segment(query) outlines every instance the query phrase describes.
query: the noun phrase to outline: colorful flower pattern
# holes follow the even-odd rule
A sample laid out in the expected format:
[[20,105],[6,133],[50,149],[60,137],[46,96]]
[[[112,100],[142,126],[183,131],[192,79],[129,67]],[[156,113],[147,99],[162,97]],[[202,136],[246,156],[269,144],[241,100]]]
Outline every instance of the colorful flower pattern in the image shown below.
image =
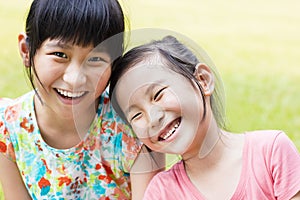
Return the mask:
[[25,184],[33,199],[58,200],[69,199],[79,200],[108,199],[130,199],[130,187],[129,170],[140,149],[141,145],[132,132],[122,121],[113,110],[109,101],[107,91],[101,96],[97,114],[91,126],[87,137],[76,146],[69,149],[55,149],[46,144],[41,137],[35,116],[33,98],[35,94],[34,90],[15,100],[0,99],[0,151],[17,164]]

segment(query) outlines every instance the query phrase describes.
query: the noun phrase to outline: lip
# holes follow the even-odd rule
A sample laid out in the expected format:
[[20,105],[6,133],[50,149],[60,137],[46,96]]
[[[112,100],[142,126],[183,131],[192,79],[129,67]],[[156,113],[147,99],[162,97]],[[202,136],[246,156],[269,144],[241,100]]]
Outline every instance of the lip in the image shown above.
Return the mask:
[[[178,135],[178,130],[181,124],[181,117],[177,118],[166,125],[164,129],[161,130],[157,136],[156,140],[159,142],[169,142],[173,140],[173,139],[176,138],[177,133]],[[177,126],[174,131],[175,132],[173,132],[168,136],[167,136],[169,131],[170,131],[175,127],[173,126]],[[163,137],[166,137],[164,140]],[[177,124],[179,125],[176,125]]]
[[[84,97],[85,97],[88,92],[84,91],[86,92],[79,91],[81,92],[72,92],[74,91],[70,92],[69,90],[65,90],[56,88],[54,88],[54,90],[56,93],[58,97],[63,104],[70,105],[74,105],[79,104]],[[58,90],[63,91],[64,91],[71,94],[78,93],[83,93],[79,96],[75,97],[68,97],[62,94],[60,93],[62,92],[58,92]]]

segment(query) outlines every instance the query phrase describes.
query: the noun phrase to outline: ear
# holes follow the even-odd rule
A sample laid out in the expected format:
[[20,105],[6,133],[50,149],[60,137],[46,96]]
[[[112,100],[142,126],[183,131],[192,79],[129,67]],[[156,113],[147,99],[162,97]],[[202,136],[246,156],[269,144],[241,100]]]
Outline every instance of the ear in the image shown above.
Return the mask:
[[195,70],[194,75],[201,85],[203,89],[205,95],[208,96],[212,95],[212,94],[214,90],[214,76],[212,72],[208,66],[206,64],[202,63],[198,63],[195,68]]
[[22,33],[18,35],[18,42],[19,52],[21,57],[23,61],[23,63],[26,67],[30,67],[31,66],[29,52],[28,43],[26,41],[27,35],[23,33]]

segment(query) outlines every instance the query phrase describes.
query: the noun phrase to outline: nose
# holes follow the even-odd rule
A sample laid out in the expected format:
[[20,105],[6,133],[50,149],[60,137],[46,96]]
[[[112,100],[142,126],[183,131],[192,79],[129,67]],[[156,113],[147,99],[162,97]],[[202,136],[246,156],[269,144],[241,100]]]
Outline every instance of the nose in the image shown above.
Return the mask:
[[151,128],[154,128],[160,125],[162,123],[165,113],[164,115],[164,111],[161,106],[160,106],[155,105],[150,108],[149,116],[150,120],[150,124]]
[[72,86],[72,88],[78,87],[86,83],[86,77],[83,68],[80,63],[69,63],[71,64],[67,67],[63,76],[63,81],[65,81],[68,85]]

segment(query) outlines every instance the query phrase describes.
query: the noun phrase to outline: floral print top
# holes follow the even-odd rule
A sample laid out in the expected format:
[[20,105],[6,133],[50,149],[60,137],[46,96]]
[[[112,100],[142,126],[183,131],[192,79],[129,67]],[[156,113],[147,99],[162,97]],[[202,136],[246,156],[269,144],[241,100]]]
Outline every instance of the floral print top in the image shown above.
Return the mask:
[[24,182],[32,199],[39,199],[52,200],[56,199],[63,200],[63,199],[74,200],[130,199],[131,192],[130,187],[129,171],[140,149],[141,145],[132,132],[115,113],[110,104],[107,91],[102,94],[96,116],[85,139],[73,148],[67,149],[55,149],[45,143],[41,136],[35,115],[33,98],[36,92],[32,91],[14,100],[10,99],[0,99],[0,152],[16,163],[22,176]]

